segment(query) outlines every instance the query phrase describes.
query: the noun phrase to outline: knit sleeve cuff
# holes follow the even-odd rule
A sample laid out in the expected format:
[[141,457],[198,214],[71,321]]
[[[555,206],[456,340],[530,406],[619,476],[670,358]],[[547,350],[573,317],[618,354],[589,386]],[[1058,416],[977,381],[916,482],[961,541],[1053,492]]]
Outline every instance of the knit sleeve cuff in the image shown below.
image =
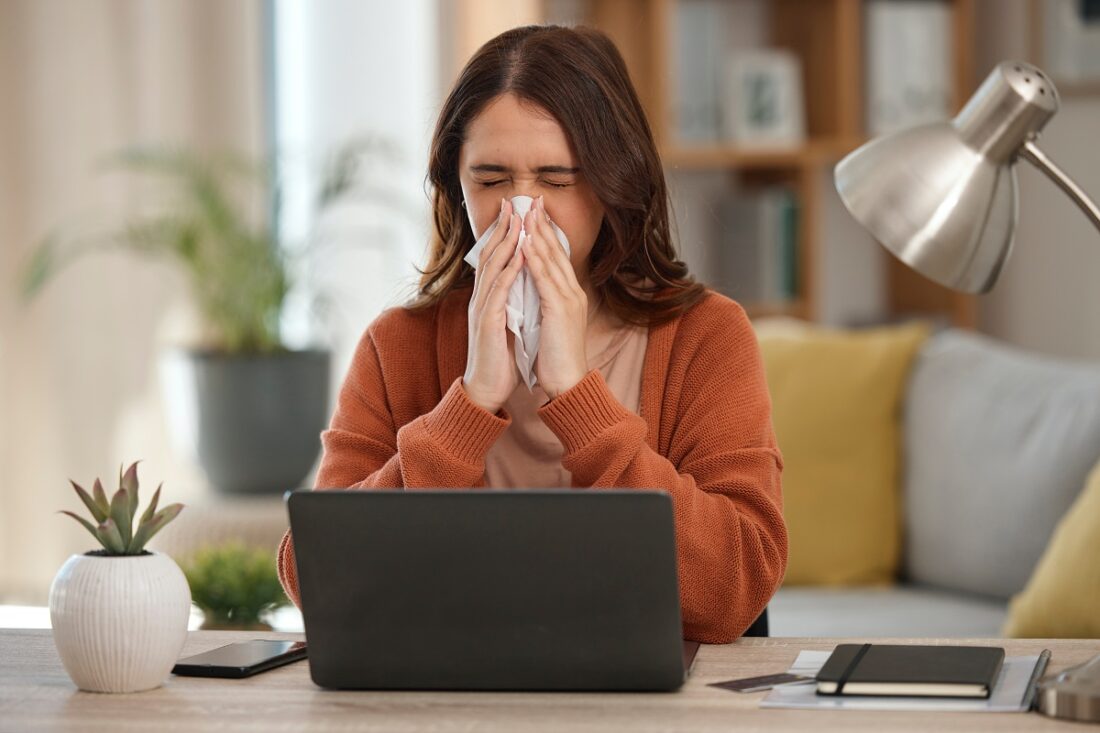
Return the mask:
[[538,409],[537,414],[561,442],[567,455],[577,451],[609,428],[635,415],[624,407],[616,398],[607,385],[601,372],[594,368],[578,383]]
[[494,415],[473,402],[467,395],[460,376],[452,384],[436,407],[424,416],[423,427],[451,456],[468,464],[477,464],[483,461],[490,448],[503,433],[511,423],[511,417],[503,409]]
[[277,553],[277,574],[287,596],[297,607],[301,607],[299,586],[297,577],[296,558],[290,530],[288,529],[284,534],[280,541]]

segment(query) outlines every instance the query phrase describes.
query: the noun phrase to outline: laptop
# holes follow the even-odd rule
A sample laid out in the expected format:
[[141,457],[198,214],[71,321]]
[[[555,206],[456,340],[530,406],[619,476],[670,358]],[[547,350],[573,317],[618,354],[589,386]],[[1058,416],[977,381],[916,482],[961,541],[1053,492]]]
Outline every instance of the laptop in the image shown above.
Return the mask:
[[671,498],[665,492],[644,490],[336,490],[287,492],[287,503],[294,540],[311,678],[320,687],[343,689],[586,691],[653,691],[677,689],[684,683],[698,644],[683,643]]

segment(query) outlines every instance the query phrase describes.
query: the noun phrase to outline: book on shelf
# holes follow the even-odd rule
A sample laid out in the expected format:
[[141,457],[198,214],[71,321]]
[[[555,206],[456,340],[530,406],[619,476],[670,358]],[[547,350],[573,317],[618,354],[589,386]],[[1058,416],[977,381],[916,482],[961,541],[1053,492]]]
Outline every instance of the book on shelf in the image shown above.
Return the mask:
[[816,676],[818,695],[863,695],[976,698],[988,698],[998,678],[1005,656],[1004,648],[983,646],[907,645],[871,644],[839,644]]
[[674,74],[674,126],[676,140],[685,143],[714,143],[720,138],[719,67],[713,60],[722,56],[726,44],[721,24],[717,22],[717,7],[714,0],[689,0],[675,3]]
[[723,200],[720,209],[720,227],[715,277],[716,289],[744,305],[761,304],[776,305],[791,302],[798,298],[798,229],[799,209],[795,194],[785,187],[769,187],[740,193]]
[[946,0],[871,0],[865,5],[867,57],[866,68],[867,130],[872,137],[920,124],[945,120],[950,114],[952,85],[951,6]]
[[771,11],[767,2],[750,0],[673,0],[670,30],[672,73],[671,85],[672,142],[685,147],[715,145],[741,145],[761,147],[791,147],[800,144],[805,135],[800,61],[791,51],[771,46]]

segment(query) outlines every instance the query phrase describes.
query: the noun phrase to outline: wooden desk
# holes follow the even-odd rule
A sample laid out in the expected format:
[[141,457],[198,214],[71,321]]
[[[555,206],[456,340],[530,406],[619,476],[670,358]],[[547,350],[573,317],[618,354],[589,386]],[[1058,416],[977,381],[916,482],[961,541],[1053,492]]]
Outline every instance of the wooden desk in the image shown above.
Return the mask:
[[[242,681],[171,677],[163,687],[143,693],[111,695],[77,692],[61,665],[48,630],[0,630],[0,731],[78,730],[83,731],[281,731],[285,730],[472,731],[511,731],[559,730],[580,731],[727,731],[739,728],[798,731],[967,730],[1086,730],[1079,724],[1053,720],[1036,714],[898,713],[847,711],[761,710],[757,705],[765,693],[743,695],[705,686],[709,682],[785,670],[801,649],[829,650],[840,640],[780,638],[743,640],[728,646],[702,646],[689,682],[678,692],[652,694],[353,692],[322,691],[309,680],[307,662],[299,662]],[[1052,649],[1051,672],[1100,654],[1100,640],[1075,641],[1009,640],[971,640],[1005,646],[1009,655],[1035,654],[1045,647]],[[301,635],[287,633],[191,631],[184,653],[194,654],[229,642],[253,638],[301,639]],[[956,643],[960,640],[893,640],[902,643]]]

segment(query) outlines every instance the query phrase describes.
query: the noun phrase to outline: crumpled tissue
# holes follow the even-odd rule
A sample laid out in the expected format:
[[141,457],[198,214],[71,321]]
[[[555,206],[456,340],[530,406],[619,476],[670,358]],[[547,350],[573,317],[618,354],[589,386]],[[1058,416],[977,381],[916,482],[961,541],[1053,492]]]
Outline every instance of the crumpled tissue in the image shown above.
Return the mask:
[[[521,376],[530,391],[537,382],[534,365],[538,351],[541,320],[540,299],[533,279],[525,263],[508,292],[506,303],[507,328],[515,335],[514,344],[515,360]],[[496,220],[478,239],[464,259],[477,270],[479,253],[491,237],[498,224]],[[514,212],[522,218],[526,216],[533,203],[531,196],[514,196],[511,201]],[[570,255],[570,245],[564,232],[554,223],[549,223],[566,254]],[[527,236],[521,228],[517,249],[522,249]]]

